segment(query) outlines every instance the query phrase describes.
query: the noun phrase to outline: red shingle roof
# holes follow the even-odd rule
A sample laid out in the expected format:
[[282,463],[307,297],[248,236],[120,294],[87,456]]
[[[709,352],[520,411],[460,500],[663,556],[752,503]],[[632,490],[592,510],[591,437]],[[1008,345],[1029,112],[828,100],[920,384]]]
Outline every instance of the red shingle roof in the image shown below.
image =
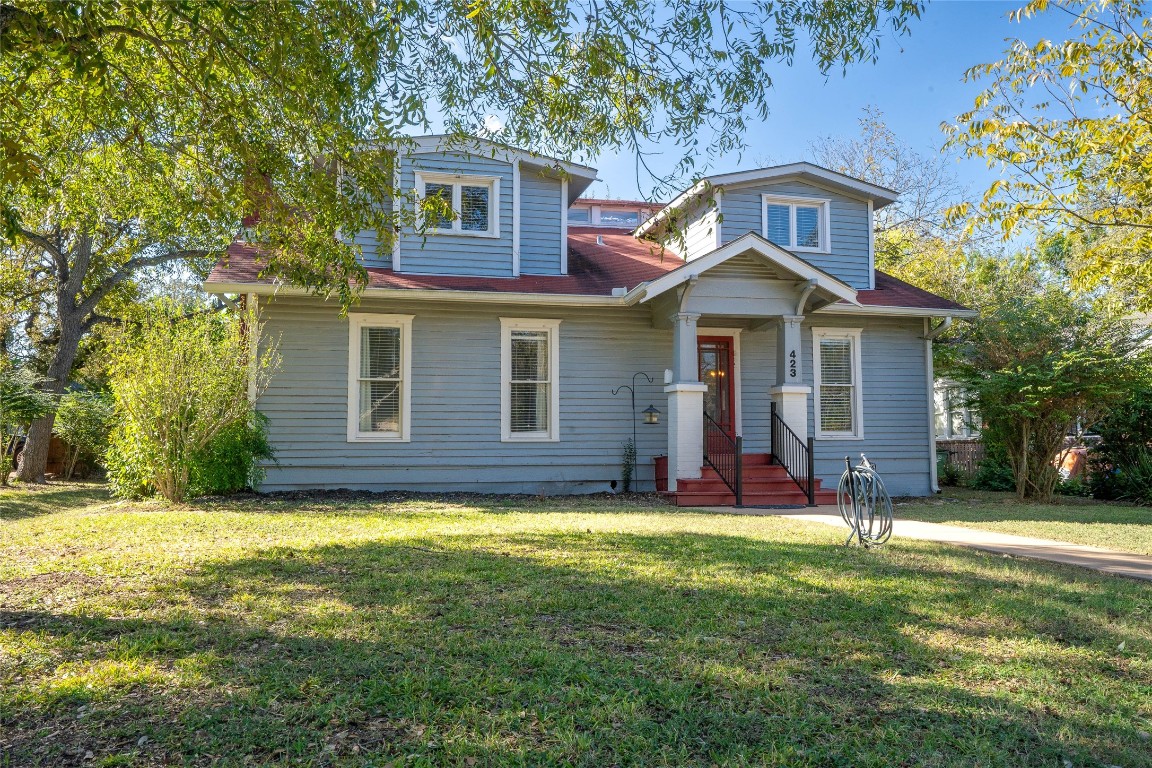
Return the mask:
[[962,305],[904,282],[877,269],[875,275],[875,289],[858,291],[857,298],[863,306],[873,306],[919,308],[943,310],[953,309],[958,310],[966,310]]
[[[568,274],[563,276],[522,275],[515,278],[414,275],[381,268],[368,268],[371,288],[530,293],[568,295],[611,296],[614,288],[630,289],[668,273],[684,263],[677,255],[615,228],[587,228],[569,232]],[[861,305],[934,309],[964,309],[960,305],[910,285],[877,270],[876,289],[858,291],[857,297]],[[272,284],[272,278],[258,276],[261,267],[259,246],[238,241],[229,248],[225,257],[216,264],[206,282],[218,284]]]

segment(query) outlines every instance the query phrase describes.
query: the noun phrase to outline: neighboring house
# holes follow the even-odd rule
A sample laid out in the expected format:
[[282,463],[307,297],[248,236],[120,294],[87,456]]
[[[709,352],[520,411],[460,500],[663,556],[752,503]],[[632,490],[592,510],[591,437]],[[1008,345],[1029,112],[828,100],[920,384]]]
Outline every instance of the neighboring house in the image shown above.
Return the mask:
[[979,429],[978,414],[969,407],[963,388],[955,382],[944,378],[937,378],[934,385],[935,433],[937,440],[974,440],[979,438]]
[[[730,503],[735,499],[705,457],[731,481],[734,437],[744,442],[744,503],[803,503],[810,462],[816,478],[835,485],[846,456],[870,455],[894,494],[925,495],[934,489],[931,335],[943,318],[971,315],[960,306],[874,270],[871,213],[897,199],[891,190],[804,163],[709,177],[679,196],[633,231],[614,212],[642,214],[642,204],[580,200],[595,177],[595,169],[477,140],[472,151],[426,136],[399,163],[400,186],[451,200],[458,216],[422,236],[405,230],[393,251],[381,250],[372,231],[358,234],[371,282],[345,317],[337,304],[260,277],[259,247],[237,241],[204,285],[211,292],[245,294],[263,308],[266,335],[278,339],[283,364],[259,402],[278,456],[263,487],[270,490],[317,487],[547,494],[608,491],[620,476],[622,444],[638,433],[638,489],[664,488],[682,503]],[[637,412],[655,406],[657,424],[630,410],[629,393],[612,390],[635,382]]]

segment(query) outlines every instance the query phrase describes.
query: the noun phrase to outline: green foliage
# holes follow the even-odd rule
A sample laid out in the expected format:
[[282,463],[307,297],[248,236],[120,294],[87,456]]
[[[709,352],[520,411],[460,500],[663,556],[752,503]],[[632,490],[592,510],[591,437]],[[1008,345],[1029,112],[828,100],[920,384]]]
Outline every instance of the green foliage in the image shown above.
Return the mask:
[[973,489],[989,491],[1013,491],[1017,488],[1012,468],[1008,461],[1006,452],[1002,447],[990,445],[985,442],[985,456],[981,459],[969,484]]
[[266,474],[261,461],[274,460],[274,451],[267,438],[267,417],[252,408],[247,419],[236,423],[221,431],[205,448],[194,455],[189,475],[189,495],[196,496],[228,494],[247,489],[257,489]]
[[1148,334],[1139,332],[1121,315],[1124,308],[1082,296],[1048,277],[1027,258],[1008,262],[985,262],[974,276],[969,302],[980,311],[980,317],[961,330],[962,337],[942,362],[941,372],[959,383],[971,396],[986,425],[983,435],[988,444],[1002,446],[1014,475],[1016,494],[1022,499],[1051,500],[1060,477],[1052,461],[1079,420],[1089,425],[1099,419],[1111,405],[1122,400],[1136,381],[1149,353],[1140,346]]
[[11,367],[5,359],[0,359],[0,485],[7,485],[8,476],[13,467],[13,456],[19,437],[34,420],[51,414],[56,406],[56,398],[42,389],[43,379],[28,369]]
[[1146,505],[1152,505],[1152,448],[1145,447],[1133,450],[1113,463],[1107,464],[1096,464],[1092,480],[1093,495],[1100,499],[1128,501]]
[[1088,498],[1092,496],[1093,492],[1091,483],[1080,477],[1072,477],[1060,482],[1056,488],[1056,492],[1061,495],[1067,496]]
[[1065,230],[1074,255],[1073,274],[1083,287],[1104,283],[1121,288],[1146,308],[1152,307],[1152,294],[1146,289],[1152,278],[1152,174],[1148,174],[1149,148],[1152,144],[1152,90],[1147,87],[1152,78],[1152,30],[1145,0],[1031,0],[1013,16],[1018,20],[1045,12],[1067,15],[1071,22],[1069,40],[1013,41],[1001,60],[969,69],[965,76],[968,81],[989,80],[988,87],[976,97],[974,108],[943,128],[951,134],[949,145],[1006,170],[986,191],[973,218],[972,206],[963,203],[952,211],[952,219],[998,224],[1007,239],[1023,231]]
[[82,454],[93,460],[100,460],[106,450],[109,433],[112,427],[114,404],[109,394],[103,392],[83,391],[72,391],[61,397],[54,422],[54,432],[69,445],[64,474],[66,480],[71,478],[78,460]]
[[637,451],[636,446],[632,438],[628,438],[623,445],[621,461],[621,475],[623,492],[626,493],[630,492],[633,479],[633,475],[637,459]]
[[1152,387],[1146,384],[1131,392],[1126,399],[1114,407],[1093,428],[1102,438],[1100,445],[1093,449],[1090,455],[1091,472],[1090,476],[1093,495],[1101,499],[1125,500],[1145,504],[1152,504]]
[[259,355],[253,351],[249,331],[259,335],[259,325],[253,312],[244,314],[203,310],[180,316],[167,304],[146,317],[139,328],[127,331],[110,366],[117,418],[108,455],[109,477],[118,496],[133,497],[155,492],[172,501],[182,501],[194,490],[230,490],[258,479],[251,470],[254,457],[268,454],[261,421],[253,414],[248,393],[263,391],[278,360],[275,344],[265,343]]
[[941,486],[957,487],[964,484],[965,479],[965,474],[963,470],[951,461],[942,460],[938,462],[938,481]]

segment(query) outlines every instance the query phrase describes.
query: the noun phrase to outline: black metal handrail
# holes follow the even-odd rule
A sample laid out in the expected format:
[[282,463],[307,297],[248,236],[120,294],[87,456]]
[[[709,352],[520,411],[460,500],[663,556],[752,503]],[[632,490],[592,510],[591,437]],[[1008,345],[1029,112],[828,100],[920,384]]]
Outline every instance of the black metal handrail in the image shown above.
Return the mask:
[[704,462],[713,469],[734,494],[737,506],[742,506],[742,482],[743,458],[742,437],[738,435],[734,437],[721,427],[706,411],[704,417]]
[[815,506],[814,439],[802,440],[787,424],[777,412],[774,401],[771,405],[771,450],[772,460],[781,465],[789,476],[806,495],[809,506]]

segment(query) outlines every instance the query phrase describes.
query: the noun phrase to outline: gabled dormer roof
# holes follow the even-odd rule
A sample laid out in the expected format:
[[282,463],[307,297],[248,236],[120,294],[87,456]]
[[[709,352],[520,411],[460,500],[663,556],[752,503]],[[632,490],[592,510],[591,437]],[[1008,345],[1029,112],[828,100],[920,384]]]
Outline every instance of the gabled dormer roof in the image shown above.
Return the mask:
[[856,290],[837,278],[801,259],[757,234],[750,232],[700,258],[689,261],[656,279],[639,285],[628,293],[625,298],[628,304],[646,302],[683,284],[698,278],[729,260],[739,256],[749,255],[768,264],[784,274],[806,282],[829,303],[841,301],[860,307]]
[[480,157],[488,157],[509,162],[519,161],[522,165],[560,174],[568,179],[568,203],[572,203],[596,180],[597,170],[592,167],[551,157],[479,137],[437,134],[405,138],[402,150],[411,155],[451,152],[471,154]]
[[659,212],[637,228],[636,235],[643,236],[658,230],[676,212],[719,189],[726,187],[760,182],[793,179],[809,180],[821,186],[871,200],[875,210],[890,204],[898,200],[898,192],[807,162],[798,162],[757,169],[707,176],[679,195]]

